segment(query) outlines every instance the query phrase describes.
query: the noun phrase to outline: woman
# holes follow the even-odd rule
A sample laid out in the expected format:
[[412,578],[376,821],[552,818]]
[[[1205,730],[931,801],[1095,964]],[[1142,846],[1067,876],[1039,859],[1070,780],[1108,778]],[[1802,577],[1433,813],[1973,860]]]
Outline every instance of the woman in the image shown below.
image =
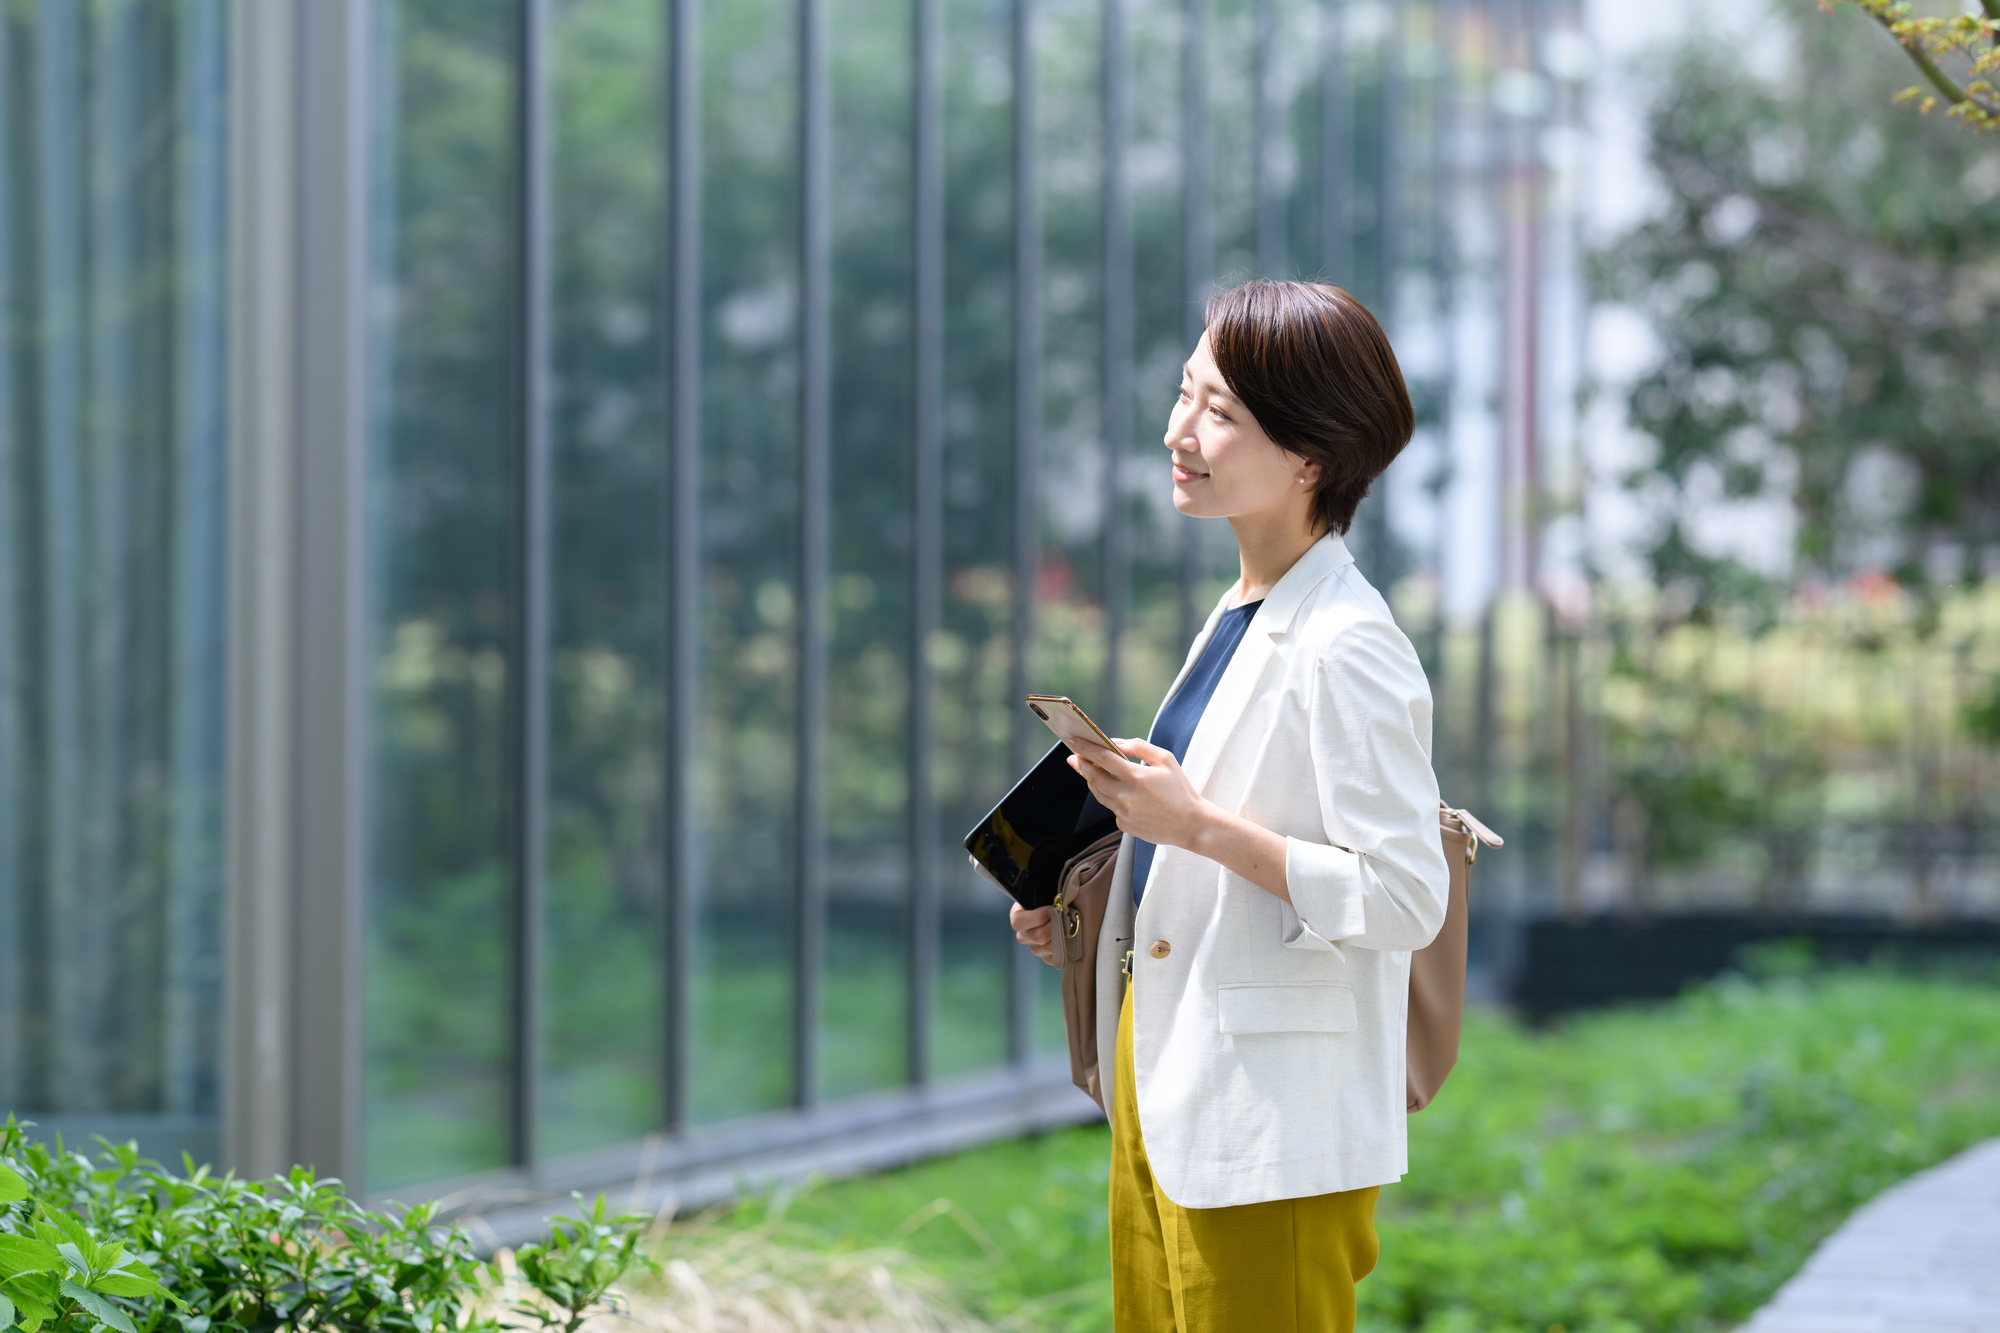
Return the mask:
[[[1211,615],[1146,740],[1118,741],[1143,767],[1092,746],[1070,760],[1124,830],[1100,946],[1099,996],[1119,996],[1119,961],[1133,951],[1122,1005],[1102,1004],[1099,1050],[1113,1050],[1111,1226],[1116,1328],[1122,1333],[1306,1333],[1355,1327],[1355,1285],[1376,1263],[1375,1196],[1406,1171],[1404,1051],[1409,954],[1432,940],[1444,918],[1449,878],[1438,835],[1438,789],[1430,765],[1431,697],[1415,652],[1342,543],[1360,499],[1411,437],[1413,410],[1395,357],[1378,323],[1354,298],[1331,286],[1255,281],[1213,298],[1168,426],[1176,508],[1190,516],[1228,519],[1239,543],[1240,577]],[[1048,912],[1014,908],[1016,936],[1048,960]]]

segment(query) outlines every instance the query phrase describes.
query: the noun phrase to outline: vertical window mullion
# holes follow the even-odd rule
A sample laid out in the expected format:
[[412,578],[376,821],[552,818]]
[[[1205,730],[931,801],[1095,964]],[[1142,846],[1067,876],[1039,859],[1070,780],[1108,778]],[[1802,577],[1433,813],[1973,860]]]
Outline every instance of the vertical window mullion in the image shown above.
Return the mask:
[[799,1106],[813,1105],[819,1094],[819,1030],[826,936],[825,787],[829,630],[831,366],[830,323],[831,222],[830,208],[830,98],[825,0],[800,0],[801,78],[800,126],[801,370],[798,566],[799,589],[798,648],[799,674],[794,1018],[794,1099]]
[[1132,262],[1129,187],[1126,168],[1127,94],[1125,0],[1103,0],[1102,60],[1103,180],[1101,204],[1101,415],[1104,461],[1103,593],[1106,612],[1105,676],[1100,715],[1115,734],[1123,727],[1122,642],[1126,626],[1130,515],[1121,480],[1131,440],[1132,409],[1131,398],[1133,342]]
[[1275,0],[1255,0],[1253,15],[1252,154],[1255,257],[1259,276],[1270,279],[1286,278],[1285,198],[1279,187],[1277,166],[1280,124],[1277,69],[1278,18]]
[[1394,335],[1395,275],[1399,261],[1399,222],[1398,153],[1396,142],[1399,131],[1400,70],[1404,29],[1400,9],[1389,9],[1388,29],[1381,40],[1377,81],[1378,102],[1376,155],[1380,166],[1377,190],[1375,314],[1384,328]]
[[[1011,669],[1012,773],[1025,773],[1034,747],[1033,722],[1020,701],[1030,691],[1040,546],[1038,472],[1041,414],[1041,272],[1042,240],[1036,107],[1035,48],[1036,20],[1035,0],[1015,0],[1012,37],[1014,78],[1013,135],[1012,407],[1012,515],[1013,637]],[[1019,1064],[1031,1056],[1038,962],[1027,949],[1014,949],[1010,981],[1010,1057]]]
[[[81,205],[77,175],[80,150],[75,124],[80,85],[78,13],[69,6],[42,6],[36,16],[32,55],[35,222],[33,319],[42,344],[37,382],[42,467],[38,497],[43,621],[38,655],[45,683],[38,699],[40,742],[47,763],[41,778],[40,879],[49,886],[40,920],[38,959],[80,960],[84,956],[72,936],[83,913],[76,897],[83,873],[85,787],[83,710],[82,513],[80,378]],[[38,964],[27,985],[49,996],[49,1031],[89,1031],[83,987],[87,968]],[[41,1095],[52,1105],[89,1105],[77,1044],[41,1039],[27,1058],[42,1071]]]
[[1322,232],[1322,270],[1328,280],[1343,287],[1352,287],[1349,217],[1352,167],[1344,34],[1345,5],[1342,0],[1326,0],[1323,15],[1320,146],[1321,151],[1320,208]]
[[665,1123],[673,1131],[688,1125],[690,1108],[691,976],[697,897],[693,785],[698,701],[700,432],[700,175],[699,0],[667,0],[666,146],[668,159],[666,325],[663,416],[667,475],[663,540],[666,625],[665,738],[666,767],[663,854],[665,877]]
[[928,655],[940,623],[943,551],[942,526],[943,253],[942,0],[914,0],[913,90],[915,130],[913,171],[914,249],[912,492],[912,633],[909,656],[911,691],[909,777],[911,930],[908,1074],[913,1085],[928,1082],[941,941],[934,778],[935,689]]
[[[1214,251],[1210,164],[1210,124],[1206,59],[1208,55],[1209,0],[1184,0],[1183,64],[1182,221],[1183,234],[1184,352],[1191,353],[1205,329],[1205,299],[1213,277]],[[1191,644],[1200,622],[1197,594],[1200,569],[1200,550],[1197,524],[1184,518],[1179,525],[1179,643],[1184,647]]]
[[511,1160],[518,1167],[534,1161],[540,1057],[540,991],[546,856],[551,559],[550,496],[549,47],[549,0],[520,0],[516,46],[515,204],[516,298],[515,545],[512,690],[514,846],[512,917],[511,1042],[509,1124]]
[[[19,437],[13,354],[0,355],[0,939],[11,943],[0,944],[0,1087],[11,1100],[24,1100],[24,989],[21,984],[20,942],[25,940],[22,894],[26,877],[22,862],[26,785],[23,779],[20,693],[25,678],[17,663],[20,589],[15,574],[27,553],[22,510],[27,497],[17,495]],[[0,309],[8,323],[17,318],[13,286],[17,239],[13,197],[18,159],[11,155],[0,162]],[[0,143],[16,143],[12,19],[0,14]]]

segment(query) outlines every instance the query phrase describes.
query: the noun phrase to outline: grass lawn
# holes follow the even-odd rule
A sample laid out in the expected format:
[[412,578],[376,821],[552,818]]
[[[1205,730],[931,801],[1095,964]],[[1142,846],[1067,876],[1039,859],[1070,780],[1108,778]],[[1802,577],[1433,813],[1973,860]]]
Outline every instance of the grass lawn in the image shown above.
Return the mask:
[[[1693,1333],[1731,1328],[1767,1297],[1856,1205],[1896,1180],[2000,1131],[2000,987],[1866,971],[1723,979],[1668,1004],[1590,1015],[1538,1032],[1491,1014],[1470,1015],[1461,1064],[1435,1105],[1411,1120],[1410,1175],[1381,1196],[1382,1264],[1361,1286],[1362,1328],[1440,1333]],[[728,1224],[752,1225],[782,1211],[781,1231],[789,1240],[826,1247],[900,1247],[951,1283],[973,1309],[997,1323],[1080,1332],[1109,1328],[1106,1216],[1108,1131],[1098,1126],[1002,1144],[875,1177],[828,1184],[739,1207]]]

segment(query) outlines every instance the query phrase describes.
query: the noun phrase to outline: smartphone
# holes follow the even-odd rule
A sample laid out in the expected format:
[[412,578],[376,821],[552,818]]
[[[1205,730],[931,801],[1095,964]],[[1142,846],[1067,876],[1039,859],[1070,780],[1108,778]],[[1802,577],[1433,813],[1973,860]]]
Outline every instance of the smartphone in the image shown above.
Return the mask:
[[1064,696],[1031,695],[1026,698],[1027,705],[1073,752],[1078,742],[1099,745],[1134,763],[1140,762],[1119,748],[1103,730],[1072,700]]

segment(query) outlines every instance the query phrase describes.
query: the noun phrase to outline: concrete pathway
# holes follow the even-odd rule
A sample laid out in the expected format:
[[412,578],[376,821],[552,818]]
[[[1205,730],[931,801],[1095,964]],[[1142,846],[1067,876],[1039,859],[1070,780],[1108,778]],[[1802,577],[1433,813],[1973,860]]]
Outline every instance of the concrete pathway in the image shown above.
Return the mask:
[[1802,1270],[1737,1333],[2000,1333],[2000,1139],[1992,1139],[1895,1186],[1862,1207],[1817,1249]]

